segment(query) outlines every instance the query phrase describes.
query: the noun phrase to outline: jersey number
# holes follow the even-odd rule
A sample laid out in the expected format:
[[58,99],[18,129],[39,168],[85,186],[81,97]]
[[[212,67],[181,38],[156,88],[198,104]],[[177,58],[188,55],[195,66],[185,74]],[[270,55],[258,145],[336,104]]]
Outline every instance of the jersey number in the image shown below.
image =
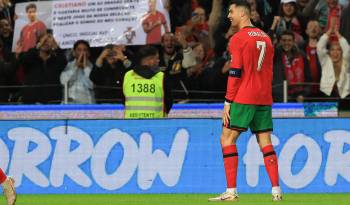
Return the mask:
[[259,58],[258,59],[258,64],[257,69],[259,72],[262,68],[262,65],[264,60],[266,49],[266,42],[262,41],[256,41],[257,48],[260,50]]

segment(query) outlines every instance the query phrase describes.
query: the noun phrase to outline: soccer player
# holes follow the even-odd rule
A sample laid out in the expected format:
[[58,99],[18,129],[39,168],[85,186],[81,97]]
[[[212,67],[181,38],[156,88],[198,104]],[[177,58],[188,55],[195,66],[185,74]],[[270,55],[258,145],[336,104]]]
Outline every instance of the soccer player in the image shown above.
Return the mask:
[[161,40],[161,36],[162,34],[161,29],[163,25],[163,27],[165,32],[169,32],[169,29],[164,14],[163,14],[157,10],[156,11],[157,0],[149,0],[149,10],[147,14],[143,17],[142,25],[143,29],[146,34],[146,44],[159,44]]
[[0,169],[0,183],[3,188],[3,191],[5,196],[7,200],[7,205],[14,205],[16,200],[16,194],[14,186],[14,181],[11,177],[7,177],[1,168]]
[[25,25],[22,29],[20,34],[20,38],[17,43],[17,49],[16,47],[17,52],[25,52],[29,50],[31,48],[35,47],[38,42],[43,35],[46,34],[46,30],[47,28],[45,24],[37,18],[37,6],[33,3],[30,4],[26,6],[26,11],[29,23]]
[[272,185],[272,201],[278,201],[282,200],[281,190],[279,186],[277,157],[271,141],[272,121],[272,86],[273,56],[274,50],[270,39],[267,34],[252,25],[250,18],[250,5],[245,1],[233,1],[230,5],[228,18],[230,19],[232,26],[240,30],[230,38],[229,49],[231,56],[231,63],[222,118],[223,122],[223,128],[220,141],[222,148],[227,185],[226,192],[217,197],[209,198],[209,201],[238,201],[238,196],[236,186],[237,171],[238,163],[238,154],[236,142],[240,134],[250,128],[253,133],[255,133],[261,150],[264,157],[264,163]]

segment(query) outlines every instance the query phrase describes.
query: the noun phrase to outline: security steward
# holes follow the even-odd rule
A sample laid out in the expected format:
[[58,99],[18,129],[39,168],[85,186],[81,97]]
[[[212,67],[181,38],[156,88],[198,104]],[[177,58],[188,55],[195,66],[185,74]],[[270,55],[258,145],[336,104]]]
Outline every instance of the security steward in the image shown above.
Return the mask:
[[137,56],[138,62],[136,62],[136,67],[125,74],[123,84],[123,92],[125,99],[125,108],[124,117],[128,119],[157,118],[163,118],[168,114],[172,106],[171,90],[165,78],[164,73],[160,71],[159,64],[159,54],[157,49],[152,46],[144,46],[138,51]]

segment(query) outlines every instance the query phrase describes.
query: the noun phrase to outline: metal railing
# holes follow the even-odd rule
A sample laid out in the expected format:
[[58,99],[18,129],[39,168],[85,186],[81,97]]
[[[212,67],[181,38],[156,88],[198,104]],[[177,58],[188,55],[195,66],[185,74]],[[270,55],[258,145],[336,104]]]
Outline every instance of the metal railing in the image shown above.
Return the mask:
[[[69,104],[69,89],[67,85],[61,86],[63,85],[44,84],[46,85],[24,85],[4,86],[0,86],[0,93],[10,93],[9,98],[7,99],[0,99],[0,104],[22,104],[26,102],[21,101],[23,98],[23,91],[30,90],[34,92],[39,92],[46,89],[55,88],[57,92],[61,92],[59,96],[63,97],[60,99],[49,99],[46,103]],[[191,103],[196,102],[200,103],[209,102],[221,102],[224,98],[225,94],[225,90],[192,90],[185,88],[187,89],[172,90],[174,98],[174,102],[179,103]],[[291,96],[288,96],[288,89],[294,86],[302,86],[306,87],[317,86],[320,84],[318,83],[299,83],[291,85],[284,81],[283,83],[274,85],[272,89],[275,89],[282,86],[283,94],[283,102],[286,103],[292,100]],[[341,99],[338,97],[310,96],[304,96],[305,101],[337,101]],[[120,93],[120,97],[122,92],[121,87],[95,86],[95,89],[108,91],[108,90],[112,93]],[[122,98],[101,98],[97,95],[96,102],[99,103],[103,102],[106,103],[122,103]],[[42,102],[39,98],[38,102],[34,102],[33,104]],[[350,96],[344,99],[350,99]]]

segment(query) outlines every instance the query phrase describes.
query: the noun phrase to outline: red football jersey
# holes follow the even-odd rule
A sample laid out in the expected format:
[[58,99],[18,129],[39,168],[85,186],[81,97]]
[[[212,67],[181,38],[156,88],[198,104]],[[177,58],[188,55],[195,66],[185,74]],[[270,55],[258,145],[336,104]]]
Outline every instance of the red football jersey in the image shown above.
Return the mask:
[[269,36],[261,30],[255,27],[244,27],[231,38],[229,44],[229,51],[231,55],[231,66],[228,79],[226,97],[225,95],[226,100],[242,104],[265,105],[272,105],[272,97],[273,62],[274,50],[273,45]]

